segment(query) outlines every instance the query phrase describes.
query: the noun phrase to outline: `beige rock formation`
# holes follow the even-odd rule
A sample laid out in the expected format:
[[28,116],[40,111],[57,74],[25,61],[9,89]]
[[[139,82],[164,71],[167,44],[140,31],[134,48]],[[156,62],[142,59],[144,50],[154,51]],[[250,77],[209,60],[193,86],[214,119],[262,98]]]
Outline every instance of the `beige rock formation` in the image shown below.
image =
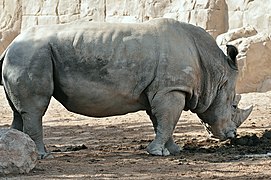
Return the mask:
[[[270,74],[268,70],[264,69],[264,73],[256,71],[255,67],[249,66],[262,64],[264,66],[258,68],[267,68],[269,63],[268,54],[270,40],[266,38],[259,40],[259,36],[269,37],[271,30],[271,3],[264,3],[260,0],[162,0],[157,1],[153,0],[57,0],[53,1],[43,0],[0,0],[0,54],[8,45],[20,32],[33,25],[40,25],[64,23],[78,20],[89,21],[128,22],[142,22],[151,19],[161,17],[172,18],[200,26],[207,30],[214,38],[218,37],[217,41],[223,48],[226,43],[235,43],[243,54],[239,56],[240,72],[240,76],[237,87],[238,92],[265,91],[270,89]],[[258,56],[252,54],[255,52],[261,52],[265,58]],[[243,43],[252,43],[246,45]]]
[[22,14],[21,4],[21,0],[4,0],[0,0],[0,53],[4,51],[4,50],[10,43],[20,32],[21,28]]
[[232,44],[237,46],[240,53],[238,57],[239,71],[239,76],[237,84],[237,91],[240,92],[263,92],[271,90],[271,51],[270,47],[271,41],[270,37],[271,33],[271,7],[270,3],[264,3],[259,0],[249,1],[251,0],[242,0],[238,1],[232,0],[227,0],[228,11],[229,15],[229,31],[225,33],[218,36],[216,40],[218,44],[222,47],[226,44]]
[[254,27],[257,31],[266,31],[271,32],[271,18],[270,20],[271,12],[271,5],[269,1],[255,0],[226,0],[226,3],[228,7],[229,25],[229,29],[234,29],[249,25]]
[[246,28],[240,28],[232,30],[227,33],[218,36],[217,40],[218,44],[222,47],[226,44],[231,44],[237,46],[239,50],[238,60],[239,70],[239,75],[237,83],[237,92],[263,92],[271,90],[271,41],[270,34],[262,32],[258,33],[254,28],[248,27]]

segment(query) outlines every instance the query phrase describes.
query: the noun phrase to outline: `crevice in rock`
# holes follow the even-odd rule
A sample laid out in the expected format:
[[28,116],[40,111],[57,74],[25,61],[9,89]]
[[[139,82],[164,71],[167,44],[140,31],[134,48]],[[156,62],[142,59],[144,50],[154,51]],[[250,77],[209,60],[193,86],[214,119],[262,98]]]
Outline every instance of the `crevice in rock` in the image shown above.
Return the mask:
[[106,20],[106,16],[107,12],[106,14],[107,8],[107,3],[106,5],[107,1],[105,0],[104,1],[104,12],[103,10],[104,15],[103,13],[104,17],[103,21],[105,22]]

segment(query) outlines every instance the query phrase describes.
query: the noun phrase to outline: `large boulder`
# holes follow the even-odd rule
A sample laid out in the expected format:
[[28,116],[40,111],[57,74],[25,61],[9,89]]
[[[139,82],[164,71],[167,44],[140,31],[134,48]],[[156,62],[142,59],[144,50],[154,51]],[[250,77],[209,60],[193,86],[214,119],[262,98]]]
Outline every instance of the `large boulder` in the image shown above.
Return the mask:
[[35,167],[37,163],[38,155],[34,141],[26,134],[17,130],[13,129],[0,129],[0,175],[17,174],[27,173]]

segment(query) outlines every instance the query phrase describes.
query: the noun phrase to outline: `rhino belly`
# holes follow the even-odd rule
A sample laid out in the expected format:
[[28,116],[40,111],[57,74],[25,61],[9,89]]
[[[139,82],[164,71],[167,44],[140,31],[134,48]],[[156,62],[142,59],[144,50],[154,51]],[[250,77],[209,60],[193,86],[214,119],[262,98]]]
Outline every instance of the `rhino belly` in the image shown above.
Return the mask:
[[116,88],[111,88],[96,84],[96,85],[91,88],[87,88],[75,86],[73,87],[77,87],[76,89],[70,88],[69,90],[65,90],[58,88],[55,89],[54,96],[67,110],[80,114],[93,117],[104,117],[117,115],[121,115],[146,109],[146,99],[143,94],[136,97],[132,94],[126,93],[116,90]]

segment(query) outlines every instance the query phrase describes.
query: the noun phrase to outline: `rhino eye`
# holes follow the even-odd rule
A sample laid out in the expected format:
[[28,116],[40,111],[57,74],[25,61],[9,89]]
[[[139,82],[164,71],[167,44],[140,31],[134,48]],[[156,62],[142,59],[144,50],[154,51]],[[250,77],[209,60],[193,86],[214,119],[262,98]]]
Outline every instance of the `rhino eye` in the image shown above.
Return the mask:
[[235,109],[237,109],[237,105],[233,105],[231,106]]

